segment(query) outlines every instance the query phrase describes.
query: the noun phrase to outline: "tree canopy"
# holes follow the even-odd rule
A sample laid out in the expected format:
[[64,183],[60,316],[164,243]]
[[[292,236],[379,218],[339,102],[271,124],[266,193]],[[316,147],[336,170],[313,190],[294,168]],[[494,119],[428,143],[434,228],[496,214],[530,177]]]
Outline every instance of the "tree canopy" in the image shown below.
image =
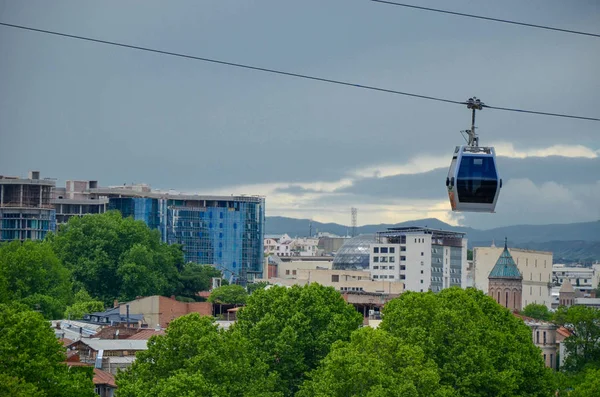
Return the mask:
[[555,319],[558,324],[565,325],[571,329],[572,335],[564,340],[567,353],[564,366],[567,371],[580,371],[587,367],[592,366],[596,368],[600,368],[600,310],[593,308],[579,305],[575,305],[568,308],[563,306],[559,308],[555,314]]
[[165,336],[155,336],[148,343],[148,350],[137,354],[136,360],[130,370],[118,373],[117,380],[120,396],[126,397],[147,396],[274,396],[282,395],[274,391],[276,378],[274,374],[268,374],[268,366],[257,356],[253,353],[248,341],[238,334],[217,329],[212,319],[194,313],[171,321]]
[[247,304],[238,314],[234,332],[239,333],[247,339],[257,355],[265,361],[273,373],[277,374],[280,379],[277,388],[286,395],[292,395],[297,391],[307,372],[316,368],[319,363],[329,352],[333,343],[339,340],[348,341],[351,333],[361,324],[362,316],[353,306],[346,303],[340,294],[331,287],[324,287],[314,283],[304,287],[296,286],[289,288],[274,286],[267,289],[259,289],[249,296]]
[[553,314],[549,310],[547,306],[542,304],[531,303],[524,308],[521,313],[522,315],[536,319],[545,321],[549,321],[553,319]]
[[450,386],[461,396],[549,396],[554,387],[551,370],[545,368],[539,349],[533,345],[530,330],[523,322],[480,291],[471,288],[464,290],[457,288],[448,288],[436,294],[407,292],[386,304],[381,328],[410,345],[419,347],[438,365],[441,386]]
[[38,313],[28,310],[25,306],[0,304],[0,316],[2,320],[0,340],[0,391],[5,395],[74,397],[81,396],[94,396],[92,378],[92,372],[80,370],[70,371],[64,362],[66,358],[64,348],[54,334],[47,321]]
[[85,314],[90,313],[96,312],[100,312],[104,310],[103,302],[94,299],[89,295],[85,289],[81,289],[75,294],[74,301],[73,305],[67,307],[65,313],[65,317],[74,320],[82,319]]
[[0,245],[0,302],[11,302],[20,301],[32,309],[41,312],[47,320],[61,317],[66,305],[71,301],[71,285],[69,272],[54,253],[50,245],[44,242],[24,241],[26,242],[14,241]]
[[247,299],[248,295],[244,287],[237,285],[226,285],[213,289],[208,299],[209,302],[220,304],[226,304],[241,305],[245,304]]
[[440,378],[436,364],[431,358],[427,358],[420,347],[410,345],[382,330],[366,327],[354,332],[349,342],[339,341],[335,342],[330,352],[321,363],[318,368],[310,373],[309,378],[302,386],[297,396],[302,397],[324,396],[333,397],[360,396],[381,397],[388,396],[425,397],[458,396],[449,386],[439,386]]
[[161,243],[159,231],[150,229],[143,221],[136,221],[131,218],[122,218],[119,212],[110,211],[104,214],[72,217],[66,225],[62,225],[59,233],[48,238],[58,257],[72,273],[74,282],[83,287],[93,296],[107,304],[111,304],[113,299],[129,300],[139,296],[155,294],[171,295],[179,288],[178,271],[183,267],[183,254],[179,246]]
[[180,287],[177,293],[177,295],[194,298],[199,291],[207,291],[212,287],[211,280],[213,278],[218,278],[222,277],[221,271],[211,265],[204,265],[192,263],[186,263],[183,268],[179,276],[180,283]]

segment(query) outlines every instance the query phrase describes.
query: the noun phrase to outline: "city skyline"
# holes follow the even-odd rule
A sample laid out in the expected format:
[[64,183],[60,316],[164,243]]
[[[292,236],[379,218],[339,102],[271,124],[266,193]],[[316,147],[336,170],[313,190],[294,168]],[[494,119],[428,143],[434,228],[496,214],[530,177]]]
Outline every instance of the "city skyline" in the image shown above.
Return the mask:
[[[229,68],[0,27],[0,49],[6,56],[0,67],[0,82],[5,94],[0,101],[0,168],[3,174],[25,176],[30,168],[59,179],[95,179],[103,186],[145,182],[156,188],[203,194],[257,194],[266,196],[266,214],[348,224],[350,206],[359,208],[358,224],[391,223],[434,216],[445,222],[483,228],[525,223],[538,224],[597,220],[600,216],[600,148],[597,123],[483,110],[477,120],[482,145],[496,145],[500,176],[505,180],[495,214],[452,214],[443,184],[453,148],[464,141],[458,132],[469,127],[470,117],[467,108]],[[306,2],[285,5],[272,1],[256,3],[182,2],[177,9],[163,10],[159,2],[150,2],[143,8],[121,3],[117,12],[104,4],[68,1],[19,3],[0,2],[0,21],[40,28],[349,81],[458,100],[476,95],[488,104],[597,117],[597,104],[600,99],[600,43],[598,39],[476,21],[359,1]],[[600,14],[595,2],[580,2],[576,8],[557,1],[508,2],[489,4],[456,1],[451,9],[594,32]],[[444,1],[427,1],[425,6],[449,8]]]

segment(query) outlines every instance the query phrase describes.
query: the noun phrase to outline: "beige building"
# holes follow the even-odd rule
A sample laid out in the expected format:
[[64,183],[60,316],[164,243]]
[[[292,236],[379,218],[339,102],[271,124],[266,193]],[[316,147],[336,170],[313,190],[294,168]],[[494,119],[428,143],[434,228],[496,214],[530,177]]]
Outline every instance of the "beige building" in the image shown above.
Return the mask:
[[[531,303],[543,304],[550,308],[552,300],[551,295],[552,265],[553,256],[551,252],[536,251],[513,248],[509,248],[509,251],[517,266],[517,267],[523,278],[522,285],[522,308]],[[505,248],[492,246],[493,247],[475,247],[473,251],[473,286],[488,294],[489,290],[488,276]]]
[[371,273],[366,271],[346,270],[297,269],[296,275],[291,275],[286,278],[272,278],[268,280],[256,280],[259,281],[267,281],[273,284],[286,286],[299,285],[306,285],[310,283],[317,283],[326,286],[331,286],[341,292],[359,292],[398,295],[404,292],[404,283],[395,281],[375,281],[371,280]]

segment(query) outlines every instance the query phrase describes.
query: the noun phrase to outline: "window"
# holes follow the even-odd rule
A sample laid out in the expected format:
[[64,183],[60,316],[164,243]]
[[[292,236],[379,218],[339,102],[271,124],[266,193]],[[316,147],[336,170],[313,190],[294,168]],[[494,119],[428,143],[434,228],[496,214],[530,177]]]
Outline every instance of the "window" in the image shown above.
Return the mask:
[[400,275],[400,279],[403,280],[405,280],[405,275]]
[[405,246],[401,246],[400,250],[401,252],[405,252],[406,251],[406,247]]
[[381,266],[381,270],[387,270],[387,266]]
[[386,247],[381,247],[380,252],[381,253],[388,253],[388,248]]
[[395,262],[395,258],[394,256],[390,256],[389,258],[389,262],[393,263]]
[[374,271],[375,270],[379,269],[379,266],[373,266]]
[[421,256],[424,256],[424,252],[421,252]]
[[389,253],[395,253],[395,247],[390,247],[389,249]]
[[550,354],[550,368],[554,369],[553,358],[553,354]]
[[401,265],[400,268],[400,270],[405,270],[406,268],[406,266],[405,265]]
[[493,203],[498,187],[497,175],[494,160],[491,156],[465,156],[461,159],[457,176],[456,188],[461,202],[476,203]]
[[420,274],[424,274],[424,271],[423,270],[419,271],[422,273]]
[[339,282],[339,275],[332,275],[331,277],[331,281],[334,282]]
[[421,278],[420,283],[423,284],[423,280]]
[[380,257],[380,262],[385,263],[389,262],[388,261],[388,257]]
[[290,274],[290,270],[286,270],[286,275],[289,275]]
[[377,256],[376,256],[373,258],[373,262],[376,263],[380,262],[379,261],[379,257]]
[[295,271],[294,269],[292,272],[292,275],[296,275],[297,273],[296,269]]
[[405,261],[406,259],[406,257],[405,256],[401,256],[400,259],[401,261]]
[[377,279],[380,277],[377,275],[373,275],[373,279]]
[[545,345],[547,343],[546,332],[545,330],[543,333],[543,344]]
[[374,247],[373,250],[374,253],[379,253],[379,247]]
[[389,270],[395,270],[395,266],[389,266]]

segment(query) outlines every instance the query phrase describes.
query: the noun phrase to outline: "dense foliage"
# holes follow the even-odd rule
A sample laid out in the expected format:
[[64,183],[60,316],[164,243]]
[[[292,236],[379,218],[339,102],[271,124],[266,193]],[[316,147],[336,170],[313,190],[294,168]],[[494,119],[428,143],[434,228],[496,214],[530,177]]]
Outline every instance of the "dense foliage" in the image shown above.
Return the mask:
[[247,292],[245,288],[239,285],[225,285],[223,286],[213,289],[208,299],[209,302],[220,304],[224,304],[241,305],[245,304],[248,296]]
[[106,304],[111,304],[113,299],[130,300],[136,297],[155,294],[172,295],[179,287],[178,272],[183,266],[183,254],[179,246],[162,244],[158,230],[150,230],[144,222],[122,217],[118,212],[111,211],[104,214],[71,218],[67,224],[62,226],[58,234],[50,236],[49,240],[58,257],[72,273],[74,282],[84,288],[92,295]]
[[[177,291],[177,295],[184,296],[190,298],[195,298],[198,291],[208,291],[212,286],[211,279],[223,277],[221,271],[210,265],[203,265],[192,263],[186,263],[183,268],[179,276],[180,284],[179,290]],[[222,280],[222,282],[226,282],[226,280]]]
[[85,314],[90,313],[96,312],[100,312],[104,310],[104,306],[102,302],[94,299],[83,289],[82,289],[76,293],[74,299],[74,303],[66,309],[64,316],[69,319],[75,320],[82,319]]
[[39,313],[29,310],[25,306],[0,304],[0,317],[2,321],[0,337],[0,394],[8,396],[62,396],[66,397],[93,396],[92,372],[84,369],[71,370],[64,364],[65,352],[63,347],[48,324]]
[[119,374],[117,381],[120,397],[148,396],[280,396],[275,391],[276,376],[268,373],[268,366],[257,356],[253,354],[248,341],[236,333],[218,330],[209,317],[202,317],[195,313],[174,320],[169,326],[166,336],[154,337],[150,340],[148,350],[140,353],[130,370]]
[[437,293],[405,293],[385,305],[382,328],[410,345],[419,347],[425,352],[425,356],[432,359],[438,367],[441,385],[452,387],[461,396],[549,396],[553,390],[552,373],[544,365],[539,349],[533,345],[530,330],[523,322],[480,291],[473,289],[450,288]]
[[334,343],[331,351],[321,363],[318,369],[312,372],[309,379],[302,386],[297,396],[303,397],[322,396],[340,397],[351,396],[404,396],[427,397],[458,396],[451,387],[439,385],[440,378],[436,364],[431,358],[426,357],[423,350],[417,346],[412,346],[382,330],[376,330],[369,328],[362,328],[352,334],[350,342],[339,341]]
[[580,371],[587,367],[591,366],[600,369],[600,310],[584,306],[575,305],[568,308],[564,307],[560,307],[555,314],[555,321],[559,324],[565,325],[572,330],[572,335],[566,338],[564,342],[568,353],[565,358],[565,369],[570,372]]
[[23,242],[15,241],[0,245],[0,302],[14,302],[18,301],[39,312],[49,319],[61,316],[71,299],[71,291],[70,274],[57,257],[48,243],[27,241]]
[[524,308],[521,313],[523,315],[531,318],[545,321],[549,321],[553,318],[553,314],[549,311],[548,307],[542,304],[531,303]]
[[296,286],[289,288],[274,286],[268,289],[256,290],[248,299],[247,305],[238,314],[238,319],[234,330],[248,340],[255,353],[265,361],[271,371],[279,377],[278,388],[286,395],[291,395],[298,389],[308,371],[315,369],[319,363],[329,352],[333,343],[339,340],[347,341],[361,323],[362,317],[353,306],[346,303],[340,294],[331,287],[324,287],[317,284],[311,284],[304,287]]

